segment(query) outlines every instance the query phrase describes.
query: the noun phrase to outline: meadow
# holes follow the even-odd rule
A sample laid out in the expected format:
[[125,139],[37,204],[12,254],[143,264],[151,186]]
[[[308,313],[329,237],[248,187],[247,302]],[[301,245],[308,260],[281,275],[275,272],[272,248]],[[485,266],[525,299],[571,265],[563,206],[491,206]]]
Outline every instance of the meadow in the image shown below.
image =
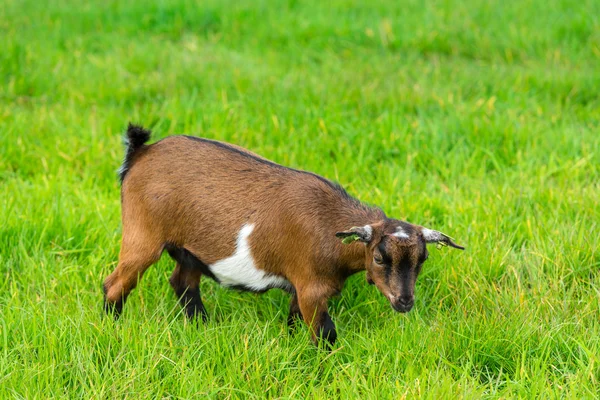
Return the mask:
[[[315,1],[142,1],[2,0],[0,14],[0,398],[471,398],[599,398],[600,382],[600,2],[556,0]],[[147,274],[130,297],[119,322],[103,317],[101,283],[116,265],[120,236],[120,191],[116,171],[123,157],[122,135],[129,120],[153,129],[155,139],[182,133],[232,142],[287,166],[309,170],[341,183],[350,193],[366,203],[379,205],[388,215],[444,231],[468,248],[464,252],[433,248],[417,284],[415,309],[407,314],[394,313],[386,299],[359,274],[349,280],[342,295],[331,302],[330,309],[340,339],[331,353],[314,347],[304,326],[291,336],[286,325],[289,295],[275,289],[263,295],[225,290],[206,278],[201,286],[210,321],[197,327],[186,321],[167,280],[175,264],[165,255]]]

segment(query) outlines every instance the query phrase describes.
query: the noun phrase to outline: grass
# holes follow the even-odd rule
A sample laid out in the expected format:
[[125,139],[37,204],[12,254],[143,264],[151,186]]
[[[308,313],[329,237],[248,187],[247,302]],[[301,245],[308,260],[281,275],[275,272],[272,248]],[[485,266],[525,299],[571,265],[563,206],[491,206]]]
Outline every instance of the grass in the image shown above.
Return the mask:
[[[517,2],[472,0],[284,2],[248,1],[58,1],[4,0],[0,6],[0,339],[0,398],[256,398],[597,398],[600,385],[600,96],[600,4],[596,1],[534,0]],[[117,170],[122,157],[121,134],[129,120],[152,127],[156,138],[179,133],[194,134],[236,143],[286,165],[315,172],[340,182],[360,200],[381,206],[387,214],[448,232],[468,248],[465,252],[433,249],[418,283],[416,308],[407,315],[395,314],[375,288],[366,285],[363,273],[350,279],[342,296],[330,304],[341,340],[331,354],[310,346],[306,328],[289,336],[285,324],[289,296],[275,290],[261,296],[228,291],[206,280],[201,285],[211,321],[197,328],[185,321],[167,282],[174,263],[165,257],[148,271],[117,324],[101,315],[101,281],[116,265],[121,227]]]

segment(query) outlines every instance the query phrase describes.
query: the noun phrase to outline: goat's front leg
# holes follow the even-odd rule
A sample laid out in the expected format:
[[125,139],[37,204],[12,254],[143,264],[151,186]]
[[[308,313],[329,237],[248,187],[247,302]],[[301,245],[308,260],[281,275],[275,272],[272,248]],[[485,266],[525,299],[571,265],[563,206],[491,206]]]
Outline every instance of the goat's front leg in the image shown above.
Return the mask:
[[335,343],[337,336],[336,329],[328,313],[327,304],[328,299],[332,296],[332,291],[322,287],[314,286],[310,286],[297,290],[298,304],[304,320],[307,324],[311,332],[311,337],[314,343],[318,345],[320,339],[324,339],[330,346]]
[[290,303],[289,312],[287,320],[287,324],[290,331],[290,333],[293,329],[295,325],[296,319],[298,319],[302,316],[298,302],[298,296],[296,292],[294,290]]

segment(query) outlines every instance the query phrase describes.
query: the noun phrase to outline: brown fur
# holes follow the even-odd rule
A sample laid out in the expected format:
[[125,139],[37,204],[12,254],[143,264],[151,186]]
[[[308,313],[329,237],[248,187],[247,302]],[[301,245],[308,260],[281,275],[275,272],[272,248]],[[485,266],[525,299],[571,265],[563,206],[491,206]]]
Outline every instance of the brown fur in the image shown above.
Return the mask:
[[[128,172],[123,176],[122,197],[123,236],[118,266],[104,283],[107,307],[120,309],[124,300],[150,265],[157,261],[167,245],[184,248],[204,264],[210,265],[234,254],[238,232],[245,223],[252,223],[255,227],[248,240],[256,267],[269,273],[286,278],[293,286],[295,291],[290,310],[295,316],[299,311],[311,328],[314,341],[321,334],[330,341],[335,340],[335,330],[327,312],[327,299],[340,292],[347,276],[367,268],[368,276],[392,302],[401,294],[412,297],[416,274],[409,274],[410,293],[403,293],[405,284],[395,272],[393,280],[382,267],[374,267],[372,259],[380,242],[385,238],[387,253],[395,266],[408,259],[408,270],[416,271],[420,256],[425,247],[419,227],[387,218],[380,209],[366,206],[346,194],[342,188],[316,175],[283,167],[239,147],[212,141],[182,136],[171,136],[149,146],[142,146],[130,156]],[[170,281],[180,297],[186,289],[197,292],[201,271],[183,271],[178,264]],[[343,245],[335,234],[351,227],[373,225],[373,239],[368,243]],[[399,224],[414,227],[410,240],[401,240],[390,236]]]

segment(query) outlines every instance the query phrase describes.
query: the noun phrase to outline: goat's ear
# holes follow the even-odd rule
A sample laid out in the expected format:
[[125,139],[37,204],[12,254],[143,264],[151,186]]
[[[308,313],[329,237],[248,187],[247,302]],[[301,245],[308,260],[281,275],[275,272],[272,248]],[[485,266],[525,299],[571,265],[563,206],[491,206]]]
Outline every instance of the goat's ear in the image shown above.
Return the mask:
[[371,241],[373,237],[373,229],[370,225],[366,225],[361,227],[353,227],[346,231],[338,232],[336,233],[336,237],[342,239],[342,243],[347,244],[351,243],[358,240],[362,242],[367,243]]
[[422,233],[424,238],[427,243],[437,243],[443,246],[448,246],[462,250],[466,248],[455,243],[449,236],[442,233],[438,231],[422,227]]

